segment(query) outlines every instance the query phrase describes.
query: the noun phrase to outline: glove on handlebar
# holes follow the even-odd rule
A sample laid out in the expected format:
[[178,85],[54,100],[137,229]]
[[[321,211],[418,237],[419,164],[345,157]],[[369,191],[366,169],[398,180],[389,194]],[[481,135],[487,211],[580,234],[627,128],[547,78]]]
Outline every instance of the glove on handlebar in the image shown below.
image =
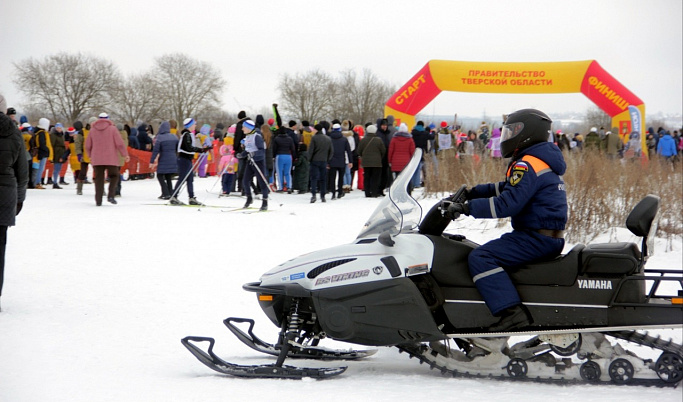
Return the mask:
[[461,214],[469,215],[469,207],[467,203],[454,202],[449,205],[444,215],[446,217],[452,220],[459,218]]

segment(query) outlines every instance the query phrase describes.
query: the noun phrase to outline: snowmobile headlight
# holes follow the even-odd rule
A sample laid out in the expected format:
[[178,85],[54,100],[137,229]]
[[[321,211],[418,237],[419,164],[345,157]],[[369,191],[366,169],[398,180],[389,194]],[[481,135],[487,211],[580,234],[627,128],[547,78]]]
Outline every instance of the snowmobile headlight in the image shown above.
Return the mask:
[[258,300],[261,301],[272,301],[273,299],[273,295],[261,294],[258,295]]

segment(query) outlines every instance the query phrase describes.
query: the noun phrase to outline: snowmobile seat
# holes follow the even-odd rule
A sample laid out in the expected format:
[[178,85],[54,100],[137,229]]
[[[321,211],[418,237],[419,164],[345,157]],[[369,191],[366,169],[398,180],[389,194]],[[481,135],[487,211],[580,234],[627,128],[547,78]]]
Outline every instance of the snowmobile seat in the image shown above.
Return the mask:
[[[468,240],[453,241],[441,236],[427,235],[435,245],[435,252],[431,271],[431,275],[442,286],[457,287],[475,287],[467,267],[467,261],[469,252],[478,246]],[[568,253],[551,260],[506,269],[515,284],[526,285],[547,285],[572,286],[575,282],[578,274],[580,262],[580,255],[585,245],[578,244]]]
[[582,251],[580,275],[590,276],[617,277],[634,274],[639,272],[641,254],[636,244],[627,242],[614,243],[590,244]]
[[575,282],[579,272],[579,264],[581,254],[585,247],[583,244],[577,244],[566,254],[559,256],[552,260],[528,264],[518,267],[507,269],[513,282],[517,284],[532,285],[545,285],[572,286]]

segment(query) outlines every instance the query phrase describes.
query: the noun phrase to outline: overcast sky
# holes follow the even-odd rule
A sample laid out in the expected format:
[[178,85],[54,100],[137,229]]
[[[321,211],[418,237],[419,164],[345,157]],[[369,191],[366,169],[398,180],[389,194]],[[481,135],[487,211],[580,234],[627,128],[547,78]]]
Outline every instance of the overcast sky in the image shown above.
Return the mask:
[[[228,83],[223,98],[223,108],[233,113],[241,110],[254,111],[278,101],[277,83],[283,73],[295,74],[318,68],[336,76],[343,68],[368,69],[399,88],[431,59],[515,62],[597,60],[603,68],[644,101],[648,112],[681,113],[683,108],[682,1],[678,0],[505,0],[385,1],[363,0],[310,1],[300,0],[106,0],[24,0],[3,6],[1,29],[0,90],[13,106],[26,100],[12,82],[14,64],[30,57],[40,59],[59,52],[83,52],[112,60],[125,75],[150,69],[155,58],[165,54],[180,52],[211,63],[220,70]],[[422,113],[467,116],[498,115],[525,107],[536,107],[549,113],[574,111],[582,113],[593,104],[581,94],[517,95],[450,93],[443,92]]]

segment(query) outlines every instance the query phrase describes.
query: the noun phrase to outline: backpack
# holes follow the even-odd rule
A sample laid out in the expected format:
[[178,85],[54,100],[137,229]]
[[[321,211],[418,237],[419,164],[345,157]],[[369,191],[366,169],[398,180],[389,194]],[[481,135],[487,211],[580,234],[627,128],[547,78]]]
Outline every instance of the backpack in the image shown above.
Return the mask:
[[37,134],[38,133],[34,133],[29,140],[29,152],[32,157],[33,157],[37,156],[39,147],[38,143]]

